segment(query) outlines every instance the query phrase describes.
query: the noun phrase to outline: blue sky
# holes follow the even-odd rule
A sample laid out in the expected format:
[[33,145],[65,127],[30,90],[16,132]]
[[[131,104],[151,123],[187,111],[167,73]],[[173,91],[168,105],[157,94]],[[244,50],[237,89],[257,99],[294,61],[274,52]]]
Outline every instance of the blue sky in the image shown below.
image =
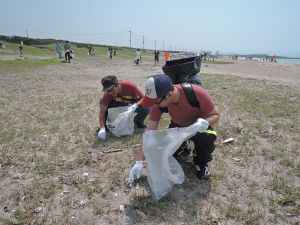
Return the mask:
[[131,31],[131,47],[142,48],[144,39],[144,47],[154,49],[156,44],[157,49],[165,49],[195,51],[205,50],[218,51],[225,54],[230,53],[248,54],[261,53],[300,57],[300,1],[296,0],[247,0],[243,1],[235,0],[204,0],[104,0],[28,0],[24,1],[18,0],[0,0],[1,4],[0,25],[0,34],[26,36],[26,29],[30,38],[56,38],[73,41],[113,45],[129,46],[130,29]]

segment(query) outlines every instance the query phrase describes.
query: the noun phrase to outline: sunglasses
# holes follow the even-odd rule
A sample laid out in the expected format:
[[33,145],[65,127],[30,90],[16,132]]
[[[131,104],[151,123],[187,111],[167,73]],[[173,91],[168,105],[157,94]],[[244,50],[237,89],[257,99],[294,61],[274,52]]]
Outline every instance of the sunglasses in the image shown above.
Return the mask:
[[116,86],[113,87],[109,89],[104,90],[108,92],[113,92],[116,88]]

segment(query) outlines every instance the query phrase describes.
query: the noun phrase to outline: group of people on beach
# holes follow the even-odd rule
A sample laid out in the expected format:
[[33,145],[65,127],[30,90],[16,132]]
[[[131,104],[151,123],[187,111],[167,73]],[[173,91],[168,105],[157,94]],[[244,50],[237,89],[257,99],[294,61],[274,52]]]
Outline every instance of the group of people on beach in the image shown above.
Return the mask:
[[[103,88],[103,94],[100,99],[99,104],[100,108],[99,115],[99,122],[98,137],[101,142],[107,140],[107,133],[109,130],[106,124],[109,109],[117,107],[128,106],[128,110],[133,110],[136,114],[133,120],[136,129],[143,129],[144,131],[157,130],[163,113],[168,113],[170,117],[170,123],[168,128],[182,128],[192,126],[197,127],[197,133],[188,140],[195,144],[193,150],[186,140],[172,156],[177,159],[182,155],[191,156],[193,161],[196,175],[201,180],[210,180],[210,172],[208,164],[212,159],[212,154],[215,148],[214,142],[216,139],[216,133],[212,127],[219,121],[220,115],[217,111],[211,97],[208,93],[201,85],[195,84],[189,84],[190,90],[193,94],[193,99],[198,103],[198,108],[191,104],[190,95],[187,95],[185,88],[182,84],[175,84],[169,75],[163,74],[157,74],[152,76],[145,81],[145,91],[144,93],[138,88],[136,84],[130,81],[121,81],[114,75],[107,75],[101,79],[101,84]],[[128,181],[132,183],[141,177],[143,168],[147,159],[144,155],[143,149],[141,149],[136,157],[136,161],[128,176]],[[166,61],[166,66],[168,63],[172,66],[173,61]],[[144,122],[149,115],[147,124]],[[156,52],[155,61],[159,53]]]
[[[70,62],[70,60],[74,58],[74,53],[71,49],[71,46],[69,41],[67,39],[64,43],[64,50],[65,62],[71,63]],[[62,49],[60,43],[57,42],[55,48],[57,57],[61,59],[62,57],[61,53]]]

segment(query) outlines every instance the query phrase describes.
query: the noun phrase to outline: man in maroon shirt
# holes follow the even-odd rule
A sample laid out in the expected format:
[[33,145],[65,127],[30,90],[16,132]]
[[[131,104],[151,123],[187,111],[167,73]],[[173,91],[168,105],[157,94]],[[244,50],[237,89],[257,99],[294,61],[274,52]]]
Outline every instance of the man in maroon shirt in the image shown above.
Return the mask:
[[[140,103],[142,107],[150,108],[150,114],[149,121],[147,125],[147,130],[156,130],[158,126],[162,113],[161,108],[166,108],[171,118],[171,122],[168,128],[179,127],[187,127],[197,122],[198,133],[191,138],[190,140],[194,142],[195,147],[193,160],[195,165],[196,173],[200,180],[209,180],[210,176],[210,172],[208,167],[208,163],[212,158],[212,153],[215,147],[214,142],[216,139],[216,135],[211,126],[219,121],[220,115],[216,110],[213,101],[206,91],[201,87],[197,85],[191,84],[196,98],[199,103],[200,107],[193,107],[189,102],[180,84],[173,85],[169,77],[163,74],[159,74],[152,77],[147,80],[145,86],[145,95]],[[140,177],[144,159],[145,159],[142,150],[138,156],[138,160],[130,172],[128,180],[131,182],[135,179]],[[181,147],[173,156],[176,158],[181,151]]]
[[108,108],[111,108],[131,105],[132,109],[137,113],[134,118],[135,128],[146,128],[144,121],[146,117],[149,113],[149,109],[140,106],[139,102],[143,97],[142,93],[135,84],[129,81],[118,82],[117,77],[113,75],[109,75],[104,77],[101,81],[103,88],[104,94],[102,98],[100,98],[100,103],[99,124],[100,126],[98,134],[99,139],[104,140],[106,139],[106,131],[105,126],[108,112]]

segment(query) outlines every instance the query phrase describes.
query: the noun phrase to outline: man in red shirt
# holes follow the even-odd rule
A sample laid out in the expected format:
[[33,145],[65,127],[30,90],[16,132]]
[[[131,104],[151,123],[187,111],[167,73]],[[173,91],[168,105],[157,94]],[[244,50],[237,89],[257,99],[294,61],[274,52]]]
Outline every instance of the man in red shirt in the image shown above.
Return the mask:
[[101,81],[103,88],[104,94],[102,98],[100,98],[100,103],[99,124],[100,126],[98,134],[99,139],[104,140],[106,139],[106,131],[105,126],[108,112],[108,108],[111,108],[130,105],[134,109],[137,114],[134,118],[135,128],[146,128],[144,121],[146,117],[149,113],[149,109],[140,106],[139,102],[143,97],[142,93],[133,82],[127,81],[118,82],[117,77],[113,75],[109,75],[104,77]]
[[[196,173],[200,180],[209,180],[210,176],[210,172],[208,166],[208,162],[212,160],[212,153],[215,147],[214,142],[216,139],[216,135],[211,126],[219,121],[220,115],[216,110],[213,101],[206,91],[201,87],[197,85],[191,84],[197,100],[199,103],[200,107],[195,107],[191,106],[180,84],[173,85],[169,77],[163,74],[159,74],[148,79],[145,84],[145,97],[140,101],[141,106],[148,108],[151,107],[149,121],[147,125],[147,130],[156,130],[158,126],[162,113],[161,108],[166,108],[171,118],[171,122],[168,128],[179,127],[187,127],[197,122],[198,133],[190,139],[195,145],[193,161],[195,165]],[[141,151],[136,162],[129,175],[129,182],[141,176],[141,172],[143,165],[144,155],[142,151]],[[181,150],[180,148],[173,156],[176,158]]]

